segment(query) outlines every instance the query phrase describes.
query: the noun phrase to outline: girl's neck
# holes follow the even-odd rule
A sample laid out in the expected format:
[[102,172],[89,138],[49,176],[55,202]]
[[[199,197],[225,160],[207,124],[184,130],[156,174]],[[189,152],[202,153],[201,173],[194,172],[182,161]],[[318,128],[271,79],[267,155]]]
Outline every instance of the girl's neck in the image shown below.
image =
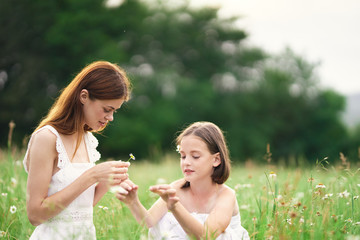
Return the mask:
[[192,193],[192,194],[200,196],[208,195],[212,195],[213,193],[217,191],[218,185],[219,184],[215,183],[211,180],[210,181],[194,182],[193,181],[190,185],[190,189]]

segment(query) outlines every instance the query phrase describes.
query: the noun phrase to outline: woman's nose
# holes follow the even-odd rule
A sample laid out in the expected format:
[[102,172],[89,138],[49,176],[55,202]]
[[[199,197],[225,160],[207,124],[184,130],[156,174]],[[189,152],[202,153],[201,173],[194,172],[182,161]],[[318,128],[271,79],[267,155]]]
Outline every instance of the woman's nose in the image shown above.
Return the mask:
[[105,119],[106,117],[106,120],[111,121],[113,121],[114,117],[113,119],[113,113],[109,113],[111,114],[106,115]]

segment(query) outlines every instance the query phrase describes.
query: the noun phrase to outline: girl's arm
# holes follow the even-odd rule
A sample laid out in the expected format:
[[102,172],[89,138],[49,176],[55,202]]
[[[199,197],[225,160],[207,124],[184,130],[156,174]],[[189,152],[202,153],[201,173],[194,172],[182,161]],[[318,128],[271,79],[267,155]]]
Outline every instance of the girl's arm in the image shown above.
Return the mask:
[[55,147],[56,145],[56,136],[46,129],[34,135],[32,141],[31,149],[29,149],[29,169],[27,187],[27,210],[29,221],[36,226],[60,213],[65,208],[77,197],[84,191],[92,185],[99,181],[105,181],[109,180],[111,175],[113,183],[119,183],[127,178],[127,169],[128,163],[114,162],[108,162],[100,164],[86,171],[72,183],[62,190],[48,197],[48,192],[53,172],[54,164],[58,154]]
[[149,210],[144,207],[140,201],[137,194],[138,186],[134,184],[131,180],[128,179],[121,184],[122,189],[116,193],[116,197],[121,201],[125,203],[130,210],[132,214],[139,224],[144,225],[148,228],[150,228],[156,225],[162,217],[166,214],[167,210],[166,204],[161,198],[156,201]]
[[[209,238],[214,239],[224,232],[231,220],[232,214],[234,210],[235,202],[235,195],[229,188],[225,188],[217,199],[216,204],[214,208],[210,213],[204,224],[201,223],[189,213],[187,209],[179,202],[174,202],[172,197],[168,196],[174,196],[174,190],[177,191],[168,185],[169,186],[159,186],[155,187],[152,191],[160,195],[164,201],[167,201],[168,208],[172,213],[186,233],[191,237],[195,237],[197,239]],[[172,205],[170,202],[173,201]]]

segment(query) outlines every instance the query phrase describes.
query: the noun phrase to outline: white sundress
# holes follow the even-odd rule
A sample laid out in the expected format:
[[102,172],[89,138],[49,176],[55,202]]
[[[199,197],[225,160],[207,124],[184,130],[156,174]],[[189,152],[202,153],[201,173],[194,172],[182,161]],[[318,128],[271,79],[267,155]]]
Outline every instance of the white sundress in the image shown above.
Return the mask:
[[[95,240],[96,236],[95,227],[93,223],[93,204],[95,187],[95,183],[77,197],[75,200],[56,216],[43,223],[36,227],[29,240],[69,240],[73,239],[82,240]],[[44,129],[48,129],[57,137],[56,142],[56,149],[58,153],[58,162],[57,166],[60,170],[52,176],[49,188],[48,195],[49,196],[65,188],[87,170],[95,165],[95,162],[100,159],[100,154],[96,149],[98,142],[91,132],[85,133],[84,137],[87,150],[90,161],[89,163],[71,163],[59,134],[56,129],[51,126],[46,125],[34,133],[33,136]],[[31,138],[23,161],[26,172],[28,172],[26,164],[29,149],[31,145]]]
[[[152,240],[188,240],[190,239],[180,225],[174,216],[171,212],[167,212],[161,220],[154,227],[150,228],[148,234],[148,238]],[[240,213],[232,217],[229,225],[226,229],[224,233],[220,234],[215,240],[250,240],[247,230],[241,226],[241,222]],[[203,224],[206,220],[209,214],[201,213],[194,213],[194,212],[190,214],[197,219],[197,220]]]

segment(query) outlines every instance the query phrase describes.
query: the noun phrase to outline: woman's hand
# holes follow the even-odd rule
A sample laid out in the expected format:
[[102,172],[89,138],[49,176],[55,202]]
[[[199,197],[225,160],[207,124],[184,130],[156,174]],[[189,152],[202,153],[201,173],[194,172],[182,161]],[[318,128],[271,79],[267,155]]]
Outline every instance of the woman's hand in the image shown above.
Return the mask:
[[121,183],[119,187],[113,187],[115,188],[116,196],[119,200],[123,202],[127,205],[131,205],[136,201],[138,200],[137,189],[138,191],[138,186],[135,184],[129,179],[127,179]]
[[159,185],[151,186],[149,190],[157,194],[167,203],[167,207],[170,211],[174,208],[175,204],[179,201],[179,197],[176,196],[176,189],[172,187],[173,186],[166,184],[162,184],[164,185]]
[[110,186],[118,185],[122,182],[129,178],[127,172],[130,165],[130,163],[128,162],[116,161],[109,161],[108,162],[100,163],[89,170],[92,171],[92,175],[95,179],[96,182],[106,182]]

